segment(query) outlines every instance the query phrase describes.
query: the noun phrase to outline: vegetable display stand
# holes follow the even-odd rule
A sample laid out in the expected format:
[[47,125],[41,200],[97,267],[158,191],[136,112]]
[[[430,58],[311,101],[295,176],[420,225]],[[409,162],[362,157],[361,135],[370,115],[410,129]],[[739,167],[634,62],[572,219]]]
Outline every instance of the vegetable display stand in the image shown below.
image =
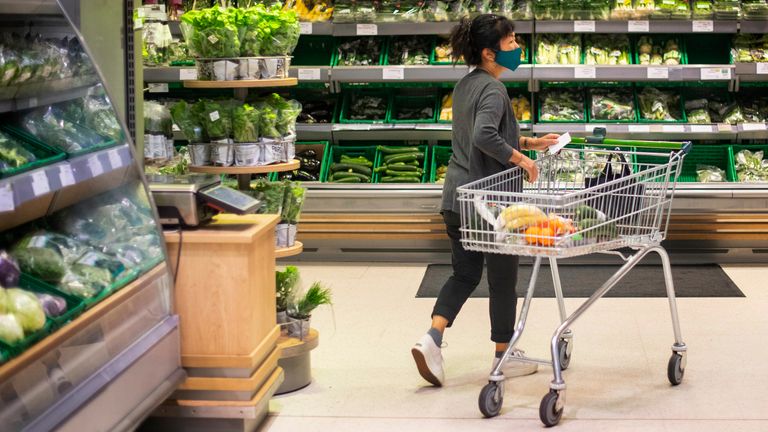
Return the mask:
[[295,337],[281,336],[278,341],[278,345],[281,349],[282,353],[278,363],[285,372],[285,380],[276,393],[278,395],[298,390],[305,387],[311,383],[311,351],[319,345],[319,334],[317,330],[310,328],[307,335],[303,340]]
[[242,80],[213,81],[199,80],[189,80],[183,81],[184,87],[188,88],[209,89],[223,89],[228,88],[232,89],[241,88],[257,88],[280,87],[286,87],[295,86],[299,83],[297,78],[283,78],[281,79]]
[[300,161],[295,159],[290,162],[260,166],[248,167],[226,167],[204,166],[190,166],[190,171],[193,172],[211,174],[228,174],[237,175],[239,188],[243,190],[249,189],[250,182],[252,174],[264,174],[274,172],[278,172],[293,171],[299,169],[300,165]]

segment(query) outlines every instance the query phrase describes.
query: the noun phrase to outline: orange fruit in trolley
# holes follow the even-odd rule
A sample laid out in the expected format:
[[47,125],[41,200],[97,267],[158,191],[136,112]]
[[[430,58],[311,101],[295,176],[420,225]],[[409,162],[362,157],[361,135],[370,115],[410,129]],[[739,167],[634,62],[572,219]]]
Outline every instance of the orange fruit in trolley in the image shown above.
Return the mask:
[[547,225],[543,226],[530,226],[525,232],[525,239],[528,244],[547,246],[553,246],[555,242],[555,229]]
[[539,239],[539,235],[542,229],[537,226],[530,226],[525,232],[525,239],[528,244],[537,245]]

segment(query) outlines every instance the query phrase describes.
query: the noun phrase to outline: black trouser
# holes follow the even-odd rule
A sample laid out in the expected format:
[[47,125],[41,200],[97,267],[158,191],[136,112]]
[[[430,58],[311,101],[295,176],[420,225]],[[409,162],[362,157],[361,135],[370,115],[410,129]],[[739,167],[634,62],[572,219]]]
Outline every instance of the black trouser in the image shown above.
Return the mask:
[[453,274],[444,285],[437,299],[432,315],[438,315],[447,319],[450,327],[464,304],[478,285],[482,277],[484,262],[487,264],[489,289],[490,294],[489,305],[491,328],[491,341],[504,344],[511,340],[514,330],[516,311],[517,295],[515,290],[516,286],[519,260],[518,256],[477,252],[464,249],[460,241],[460,217],[457,213],[445,210],[443,216],[451,243]]

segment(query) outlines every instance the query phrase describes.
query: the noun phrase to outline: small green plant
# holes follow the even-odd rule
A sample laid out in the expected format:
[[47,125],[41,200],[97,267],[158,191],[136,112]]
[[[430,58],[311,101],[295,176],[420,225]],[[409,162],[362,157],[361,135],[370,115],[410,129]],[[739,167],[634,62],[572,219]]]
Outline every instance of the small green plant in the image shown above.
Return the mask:
[[310,317],[313,310],[322,305],[332,305],[332,298],[330,289],[324,288],[320,282],[314,282],[304,295],[303,297],[297,299],[295,303],[289,312],[289,316],[298,319],[307,319]]
[[288,265],[284,271],[276,271],[276,307],[278,312],[282,312],[287,310],[297,284],[299,277],[299,272],[297,267]]

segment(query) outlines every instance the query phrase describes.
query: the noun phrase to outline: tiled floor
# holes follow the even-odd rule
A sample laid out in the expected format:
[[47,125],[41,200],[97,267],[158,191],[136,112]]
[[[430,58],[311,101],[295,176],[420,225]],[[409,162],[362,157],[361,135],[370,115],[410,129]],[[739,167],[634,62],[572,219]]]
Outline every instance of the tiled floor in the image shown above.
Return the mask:
[[[399,431],[523,431],[544,429],[538,418],[538,407],[552,377],[549,367],[530,376],[508,380],[501,415],[484,420],[477,407],[478,395],[490,370],[492,353],[486,299],[469,299],[454,327],[446,332],[445,356],[447,381],[444,388],[432,388],[419,377],[409,351],[412,344],[427,330],[433,299],[414,298],[426,266],[419,265],[300,264],[303,281],[321,280],[333,288],[335,306],[315,313],[312,325],[320,331],[320,346],[312,353],[314,383],[302,390],[272,399],[270,416],[261,429],[271,431]],[[684,384],[673,388],[666,379],[666,368],[673,339],[668,306],[665,298],[602,299],[574,325],[575,342],[571,368],[564,373],[568,388],[564,415],[557,431],[768,431],[768,367],[768,345],[763,338],[768,334],[768,267],[729,267],[725,268],[747,298],[684,298],[678,300],[684,340],[690,348]],[[520,345],[532,356],[547,357],[548,340],[558,321],[555,299],[534,299],[528,325]],[[584,299],[566,299],[567,309],[572,310]]]

